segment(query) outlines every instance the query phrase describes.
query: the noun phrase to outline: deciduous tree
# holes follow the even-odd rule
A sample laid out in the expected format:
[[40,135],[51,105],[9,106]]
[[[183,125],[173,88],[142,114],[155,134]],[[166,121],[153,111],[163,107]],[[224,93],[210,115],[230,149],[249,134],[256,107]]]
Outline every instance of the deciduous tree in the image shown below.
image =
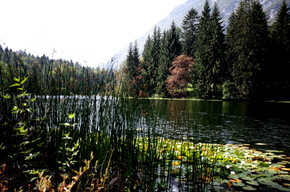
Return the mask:
[[190,70],[192,67],[193,63],[193,59],[190,57],[183,55],[179,55],[174,61],[169,69],[171,76],[167,79],[166,83],[166,87],[168,91],[172,97],[186,97],[186,91],[187,85],[190,81]]

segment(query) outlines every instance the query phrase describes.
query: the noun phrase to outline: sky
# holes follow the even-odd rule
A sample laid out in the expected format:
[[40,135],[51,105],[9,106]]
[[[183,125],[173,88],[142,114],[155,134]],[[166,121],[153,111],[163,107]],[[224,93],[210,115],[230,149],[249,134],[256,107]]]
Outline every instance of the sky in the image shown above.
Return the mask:
[[0,10],[1,15],[0,40],[2,47],[8,47],[15,51],[20,50],[26,50],[26,52],[41,56],[44,54],[51,58],[58,59],[60,58],[81,63],[82,65],[95,67],[108,62],[114,55],[147,32],[159,21],[164,18],[178,5],[185,2],[185,0],[85,0],[2,0]]

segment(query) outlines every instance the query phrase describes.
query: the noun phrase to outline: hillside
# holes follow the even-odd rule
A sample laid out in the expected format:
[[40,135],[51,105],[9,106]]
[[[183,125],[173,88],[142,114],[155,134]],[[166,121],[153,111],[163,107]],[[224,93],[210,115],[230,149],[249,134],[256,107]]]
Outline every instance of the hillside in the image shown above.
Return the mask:
[[[205,1],[206,0],[187,0],[186,2],[178,6],[171,11],[168,16],[157,23],[156,24],[157,27],[160,27],[161,31],[169,28],[173,20],[174,20],[177,26],[180,27],[182,23],[183,18],[188,11],[192,8],[195,8],[199,13],[202,11]],[[224,21],[224,25],[227,25],[227,22],[230,15],[238,6],[241,0],[209,0],[209,2],[212,6],[216,1],[219,8]],[[267,14],[269,23],[271,23],[280,7],[282,3],[282,0],[259,0],[263,6],[264,10]],[[117,68],[125,61],[128,47],[126,47],[115,55],[116,60],[115,64],[115,68]],[[154,26],[141,37],[137,41],[139,48],[140,54],[142,53],[144,45],[148,35],[152,33]],[[285,0],[288,5],[290,5],[290,0]],[[134,40],[132,38],[132,43]],[[128,44],[129,46],[129,41]]]

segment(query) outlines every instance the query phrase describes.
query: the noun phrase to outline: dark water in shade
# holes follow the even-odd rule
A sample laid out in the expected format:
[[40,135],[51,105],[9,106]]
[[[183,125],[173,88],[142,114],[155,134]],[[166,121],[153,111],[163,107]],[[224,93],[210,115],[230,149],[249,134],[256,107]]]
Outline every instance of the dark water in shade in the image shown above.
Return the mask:
[[[164,137],[175,139],[189,139],[198,142],[220,143],[225,144],[229,143],[236,144],[240,143],[249,144],[253,147],[261,149],[270,149],[281,150],[290,155],[290,103],[255,102],[242,102],[220,101],[198,101],[176,100],[138,100],[138,105],[133,105],[132,110],[140,109],[142,121],[140,121],[138,126],[157,130],[157,134]],[[260,146],[254,144],[256,143],[264,143],[268,145]]]

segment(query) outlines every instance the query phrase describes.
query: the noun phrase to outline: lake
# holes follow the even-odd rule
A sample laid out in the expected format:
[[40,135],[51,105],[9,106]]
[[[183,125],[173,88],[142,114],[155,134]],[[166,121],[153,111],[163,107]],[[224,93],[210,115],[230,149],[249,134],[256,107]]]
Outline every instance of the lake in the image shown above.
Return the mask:
[[[139,109],[143,120],[139,121],[139,126],[157,130],[157,134],[164,137],[175,139],[185,139],[192,140],[196,142],[217,143],[226,144],[230,143],[235,144],[240,143],[245,144],[249,144],[253,147],[263,149],[270,149],[281,150],[290,155],[290,103],[260,102],[244,102],[222,101],[203,101],[181,100],[141,100],[135,101],[138,102],[131,106],[133,111]],[[255,143],[263,143],[257,145]]]
[[[149,130],[157,136],[180,140],[189,140],[197,142],[228,144],[249,144],[253,147],[261,149],[268,149],[281,150],[290,155],[290,103],[266,102],[246,102],[224,101],[206,101],[184,100],[161,100],[139,99],[129,99],[122,102],[121,106],[115,108],[109,104],[112,98],[88,97],[78,97],[58,98],[49,98],[45,101],[39,99],[38,106],[33,107],[36,109],[41,109],[43,117],[45,111],[50,110],[50,115],[49,122],[45,123],[50,127],[55,127],[59,123],[67,122],[66,117],[68,113],[76,113],[74,121],[80,129],[85,131],[94,130],[103,131],[112,129],[104,127],[116,127],[121,126],[120,129],[127,128],[141,132],[144,134],[144,130]],[[99,108],[100,104],[106,108]],[[110,105],[110,110],[105,107]],[[264,145],[254,145],[260,143]]]

